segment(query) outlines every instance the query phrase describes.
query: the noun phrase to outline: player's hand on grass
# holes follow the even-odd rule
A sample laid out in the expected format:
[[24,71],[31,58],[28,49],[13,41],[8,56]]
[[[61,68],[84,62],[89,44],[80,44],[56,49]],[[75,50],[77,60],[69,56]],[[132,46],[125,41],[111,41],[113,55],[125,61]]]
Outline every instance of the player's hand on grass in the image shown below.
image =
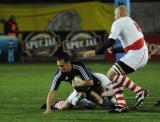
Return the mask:
[[91,51],[86,51],[83,55],[84,58],[88,57],[92,57],[96,55],[95,50],[89,50]]
[[46,110],[42,113],[45,114],[51,114],[52,112],[52,110]]

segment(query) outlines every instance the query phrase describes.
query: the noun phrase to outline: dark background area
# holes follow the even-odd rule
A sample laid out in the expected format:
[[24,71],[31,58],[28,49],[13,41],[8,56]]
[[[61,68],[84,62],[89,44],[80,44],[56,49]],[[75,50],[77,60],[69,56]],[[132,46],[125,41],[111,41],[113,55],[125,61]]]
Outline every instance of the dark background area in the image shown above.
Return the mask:
[[[32,3],[33,4],[34,3],[38,4],[36,3],[45,3],[43,4],[47,3],[45,4],[50,3],[70,3],[85,2],[94,1],[109,2],[114,2],[114,0],[0,0],[0,4],[19,4]],[[155,2],[160,0],[131,0],[131,2]]]

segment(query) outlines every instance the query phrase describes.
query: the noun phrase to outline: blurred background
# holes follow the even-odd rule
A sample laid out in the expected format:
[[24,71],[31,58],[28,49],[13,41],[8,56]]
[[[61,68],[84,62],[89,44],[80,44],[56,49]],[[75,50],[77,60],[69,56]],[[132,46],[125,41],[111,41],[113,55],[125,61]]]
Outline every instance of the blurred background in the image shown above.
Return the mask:
[[[108,120],[108,122],[160,122],[160,107],[154,106],[154,105],[160,98],[159,92],[160,80],[160,65],[160,13],[160,0],[0,0],[0,96],[0,122],[71,122],[103,122]],[[96,48],[100,44],[107,38],[114,20],[114,8],[120,4],[125,4],[130,12],[130,16],[138,23],[144,33],[145,38],[149,51],[149,63],[143,68],[128,76],[138,84],[150,91],[150,96],[145,100],[144,105],[138,110],[134,110],[133,106],[135,103],[135,96],[130,91],[125,92],[126,99],[131,111],[123,116],[116,116],[112,114],[108,114],[106,109],[77,110],[61,111],[54,111],[54,113],[48,116],[44,116],[40,107],[45,101],[53,79],[53,75],[57,69],[55,58],[60,53],[65,52],[83,61],[88,61],[84,64],[94,72],[99,72],[106,74],[107,69],[109,69],[117,59],[121,57],[124,54],[117,54],[113,55],[106,53],[103,55],[97,55],[96,57],[88,59],[83,59],[79,52],[81,52]],[[58,91],[55,100],[64,100],[70,94],[73,88],[64,81]],[[116,46],[121,46],[117,39]]]
[[[22,0],[1,0],[0,3],[0,62],[7,62],[11,63],[16,62],[45,62],[54,61],[56,55],[60,53],[65,52],[77,58],[84,60],[79,54],[80,51],[84,51],[88,50],[93,49],[98,45],[104,41],[110,31],[111,25],[114,20],[114,7],[119,4],[126,4],[130,12],[130,16],[138,23],[144,33],[146,42],[147,42],[149,50],[150,61],[160,61],[160,14],[159,16],[160,8],[160,1],[156,0],[101,0]],[[104,55],[98,55],[91,59],[99,61],[104,60],[108,62],[111,62],[122,56],[124,54],[111,55],[107,53]]]

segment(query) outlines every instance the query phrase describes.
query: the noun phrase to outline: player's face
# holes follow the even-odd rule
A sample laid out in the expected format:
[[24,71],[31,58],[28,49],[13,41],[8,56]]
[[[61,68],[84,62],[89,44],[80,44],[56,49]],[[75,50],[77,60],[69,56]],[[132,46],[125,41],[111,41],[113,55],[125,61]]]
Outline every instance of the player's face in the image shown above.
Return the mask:
[[58,60],[57,63],[58,68],[63,72],[69,72],[71,70],[71,66],[70,62],[66,62],[63,60]]

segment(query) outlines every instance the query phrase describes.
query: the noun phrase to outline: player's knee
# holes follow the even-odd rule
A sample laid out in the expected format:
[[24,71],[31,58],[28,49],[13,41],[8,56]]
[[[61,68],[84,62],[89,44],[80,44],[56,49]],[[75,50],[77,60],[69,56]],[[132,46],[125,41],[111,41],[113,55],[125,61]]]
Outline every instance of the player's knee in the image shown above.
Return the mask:
[[112,81],[114,77],[116,74],[114,71],[110,70],[107,72],[107,74],[108,78]]
[[66,100],[62,106],[62,109],[68,109],[70,107],[70,103],[67,101]]
[[101,99],[97,101],[97,104],[102,105],[103,103],[103,99]]

